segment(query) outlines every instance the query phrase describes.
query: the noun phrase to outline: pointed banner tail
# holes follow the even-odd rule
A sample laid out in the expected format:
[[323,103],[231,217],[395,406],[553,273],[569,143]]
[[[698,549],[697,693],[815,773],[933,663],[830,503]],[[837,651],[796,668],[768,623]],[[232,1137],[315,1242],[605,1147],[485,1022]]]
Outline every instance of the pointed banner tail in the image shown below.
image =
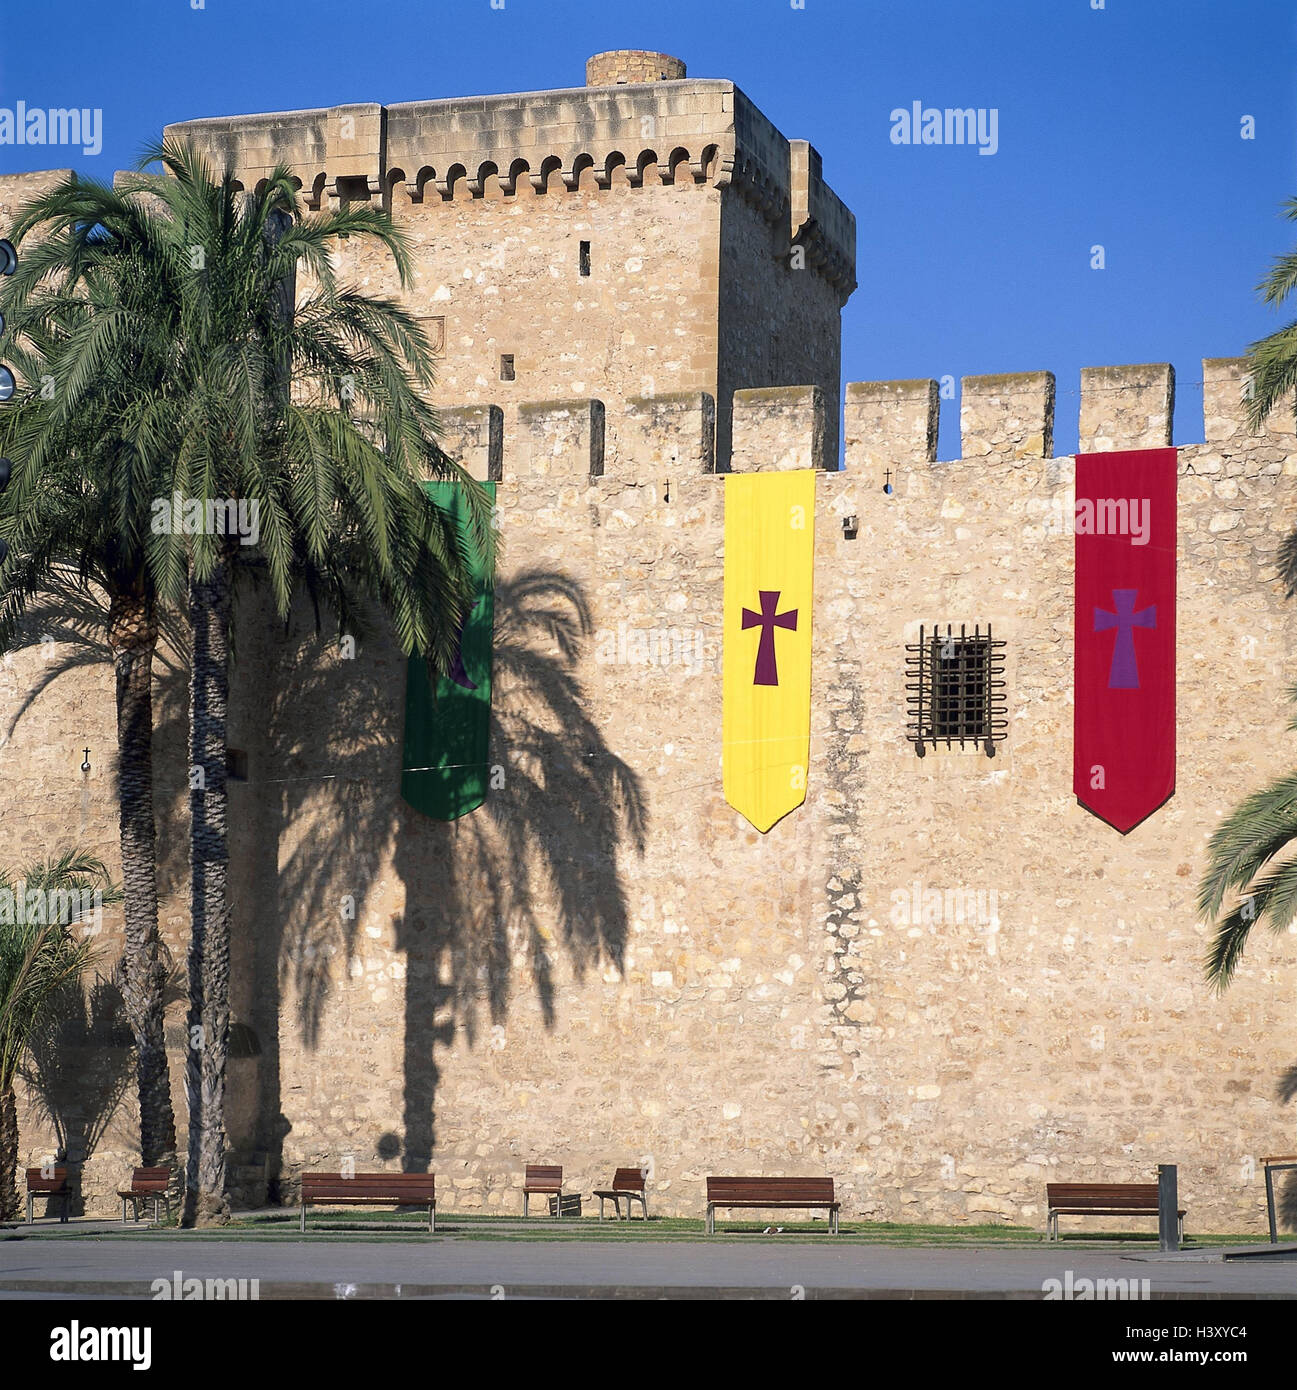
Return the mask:
[[725,546],[723,644],[723,782],[726,801],[763,833],[805,800],[809,759],[815,495],[814,470],[731,475],[725,479]]
[[[466,545],[477,584],[477,598],[462,626],[458,659],[450,673],[431,683],[422,656],[411,656],[408,666],[401,790],[405,802],[433,819],[452,821],[482,805],[488,788],[493,638],[494,592],[472,543],[467,504],[461,484],[438,481],[424,484],[429,496],[444,511],[453,516]],[[492,503],[495,498],[495,483],[483,485]]]
[[1177,450],[1161,449],[1077,455],[1075,498],[1075,590],[1074,791],[1080,803],[1124,835],[1168,801],[1175,788],[1176,732],[1176,645]]

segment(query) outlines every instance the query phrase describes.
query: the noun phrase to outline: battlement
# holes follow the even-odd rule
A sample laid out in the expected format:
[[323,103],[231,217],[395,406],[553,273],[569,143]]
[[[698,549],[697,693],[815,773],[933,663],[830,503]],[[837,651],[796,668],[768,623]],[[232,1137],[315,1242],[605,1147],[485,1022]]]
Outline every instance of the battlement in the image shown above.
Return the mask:
[[[246,188],[256,188],[280,162],[291,166],[308,205],[318,208],[328,200],[381,198],[400,217],[416,206],[627,188],[693,185],[732,190],[781,233],[805,246],[807,267],[827,279],[845,299],[855,287],[855,218],[823,179],[820,156],[806,141],[788,141],[730,80],[673,78],[675,59],[619,51],[591,59],[592,78],[610,85],[382,105],[375,103],[192,120],[166,126],[165,136],[195,141],[216,169],[230,169]],[[620,78],[617,64],[645,58],[641,76]],[[663,73],[650,81],[651,58]]]
[[[668,469],[677,475],[801,468],[837,470],[828,448],[828,404],[819,386],[790,386],[734,391],[731,459],[716,458],[716,402],[709,394],[684,392],[632,399],[621,413],[607,416],[599,400],[560,400],[442,408],[443,446],[479,479],[610,477],[638,483],[660,480]],[[844,402],[845,472],[873,477],[886,470],[942,467],[936,460],[940,399],[936,380],[847,383]],[[1048,371],[963,378],[960,411],[962,459],[993,466],[1051,459],[1056,401],[1055,377]],[[1172,445],[1176,374],[1170,363],[1085,368],[1080,377],[1080,450],[1085,453]],[[1243,359],[1206,359],[1203,363],[1205,444],[1196,445],[1195,471],[1211,472],[1217,456],[1246,456],[1258,471],[1277,471],[1290,457],[1297,470],[1297,433],[1291,408],[1278,408],[1260,431],[1248,430]]]

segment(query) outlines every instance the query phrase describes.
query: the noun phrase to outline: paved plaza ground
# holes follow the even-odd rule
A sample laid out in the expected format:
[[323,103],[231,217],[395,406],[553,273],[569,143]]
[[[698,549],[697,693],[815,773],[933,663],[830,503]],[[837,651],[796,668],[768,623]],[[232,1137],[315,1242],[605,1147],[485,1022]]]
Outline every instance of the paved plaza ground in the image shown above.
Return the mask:
[[1297,1297],[1297,1243],[1269,1256],[1270,1246],[1206,1245],[1164,1256],[1151,1243],[1019,1240],[993,1244],[908,1244],[800,1231],[766,1236],[754,1230],[706,1238],[692,1231],[657,1232],[590,1223],[444,1221],[445,1230],[430,1238],[410,1221],[316,1229],[302,1237],[281,1211],[279,1224],[264,1235],[246,1226],[232,1233],[129,1229],[103,1221],[47,1222],[0,1231],[0,1298],[152,1298],[157,1279],[258,1280],[259,1298],[459,1298],[806,1297],[1042,1299],[1049,1280],[1148,1280],[1152,1298],[1284,1299]]

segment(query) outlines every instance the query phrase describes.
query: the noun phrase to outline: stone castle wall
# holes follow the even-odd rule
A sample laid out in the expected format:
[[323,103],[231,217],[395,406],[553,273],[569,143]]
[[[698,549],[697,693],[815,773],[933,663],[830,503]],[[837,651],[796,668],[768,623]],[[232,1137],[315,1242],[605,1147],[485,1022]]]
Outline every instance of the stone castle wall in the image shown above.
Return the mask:
[[[1049,458],[1054,383],[1046,373],[964,381],[961,460],[934,462],[936,390],[930,382],[856,384],[846,391],[847,469],[818,477],[812,755],[807,803],[762,837],[722,801],[720,768],[723,476],[708,471],[714,413],[701,395],[643,402],[614,429],[591,401],[530,402],[503,427],[490,406],[445,411],[448,444],[478,476],[498,475],[501,530],[491,797],[454,826],[429,822],[399,802],[404,660],[380,639],[350,658],[301,619],[287,640],[245,607],[230,738],[249,758],[249,780],[233,788],[238,1056],[231,1062],[231,1132],[242,1193],[288,1195],[301,1167],[431,1165],[453,1209],[514,1210],[526,1161],[557,1161],[587,1191],[621,1163],[648,1165],[657,1211],[696,1215],[708,1171],[831,1172],[853,1217],[1041,1223],[1047,1179],[1147,1177],[1158,1162],[1177,1162],[1192,1229],[1257,1230],[1263,1193],[1254,1160],[1287,1142],[1273,1083],[1297,1054],[1289,937],[1255,940],[1235,984],[1219,999],[1204,986],[1193,892],[1218,817],[1289,764],[1285,663],[1297,633],[1273,575],[1276,548],[1295,520],[1287,480],[1297,468],[1291,420],[1252,436],[1243,427],[1239,363],[1205,362],[1205,441],[1180,448],[1179,763],[1176,796],[1126,838],[1077,807],[1071,792],[1071,458]],[[1007,643],[1009,731],[993,762],[980,753],[914,753],[905,738],[904,644],[930,622],[991,622]],[[1082,449],[1164,444],[1170,436],[1171,370],[1141,366],[1086,373],[1082,383]],[[748,467],[824,465],[823,394],[812,388],[743,392],[735,402],[735,459]],[[71,675],[36,699],[5,750],[18,777],[91,705],[111,747],[111,688],[104,670]],[[31,820],[65,827],[82,791],[69,758]],[[164,834],[167,933],[183,932],[183,842]],[[93,784],[82,834],[113,859],[112,782]],[[86,1187],[106,1192],[128,1161],[126,1141],[96,1153]],[[24,1111],[24,1157],[36,1162],[49,1141],[33,1111]]]
[[[893,1219],[1037,1221],[1049,1177],[1135,1178],[1176,1160],[1195,1225],[1247,1230],[1262,1198],[1249,1159],[1284,1143],[1272,1085],[1297,1048],[1283,942],[1256,941],[1244,972],[1222,1000],[1203,986],[1193,900],[1206,838],[1221,813],[1286,765],[1283,662],[1295,632],[1272,575],[1275,548],[1294,518],[1283,480],[1297,467],[1290,423],[1253,437],[1242,429],[1238,363],[1206,363],[1207,442],[1181,449],[1180,772],[1174,800],[1125,839],[1076,806],[1070,790],[1071,458],[1048,458],[1054,382],[1044,373],[964,382],[964,460],[932,463],[934,388],[913,382],[848,388],[846,469],[819,478],[812,761],[807,804],[762,837],[724,804],[719,781],[723,477],[703,471],[709,410],[683,397],[663,407],[685,466],[638,447],[597,449],[599,411],[572,401],[527,407],[496,460],[503,541],[493,755],[502,783],[482,810],[451,827],[427,822],[398,802],[402,662],[371,648],[354,665],[284,646],[245,688],[269,759],[259,774],[291,789],[273,824],[248,832],[280,852],[250,892],[247,927],[261,949],[287,907],[285,998],[276,1020],[284,1173],[303,1163],[430,1162],[463,1207],[511,1210],[526,1161],[558,1161],[587,1190],[615,1163],[648,1163],[659,1210],[694,1213],[703,1175],[724,1169],[834,1173],[853,1213]],[[914,754],[904,735],[904,644],[932,620],[991,623],[1007,639],[1010,730],[998,754]],[[735,402],[736,457],[751,467],[823,464],[823,397],[806,389],[742,393]],[[1082,387],[1083,448],[1167,442],[1169,368],[1088,373]],[[481,477],[493,467],[472,411],[447,413],[449,443]],[[910,902],[964,890],[964,920],[911,920]],[[265,722],[264,689],[279,690],[284,719]],[[352,924],[336,908],[352,895],[361,906]],[[249,978],[248,1010],[265,991]]]
[[[628,1162],[647,1167],[656,1211],[698,1215],[709,1171],[832,1173],[851,1218],[1041,1222],[1049,1178],[1147,1178],[1158,1162],[1177,1162],[1191,1229],[1260,1230],[1259,1155],[1291,1147],[1273,1083],[1297,1058],[1289,937],[1255,941],[1232,989],[1217,999],[1204,986],[1193,894],[1218,817],[1289,764],[1285,664],[1297,633],[1273,571],[1277,546],[1294,525],[1292,419],[1247,433],[1237,361],[1205,362],[1204,442],[1180,448],[1179,771],[1176,797],[1125,838],[1077,807],[1071,792],[1071,459],[1052,457],[1055,381],[1045,372],[964,380],[959,461],[936,462],[937,384],[926,380],[847,385],[839,456],[839,309],[854,284],[854,221],[823,180],[813,147],[783,138],[731,82],[688,81],[658,55],[607,55],[573,91],[229,118],[180,126],[251,187],[285,159],[313,207],[382,199],[411,237],[414,277],[403,294],[438,343],[444,444],[479,478],[498,480],[501,535],[490,799],[453,826],[424,820],[398,798],[406,661],[377,633],[350,654],[299,614],[286,636],[249,598],[240,609],[230,741],[247,756],[248,779],[231,786],[235,1019],[229,1100],[233,1182],[245,1201],[290,1197],[301,1168],[432,1166],[449,1209],[517,1210],[524,1163],[557,1161],[586,1192]],[[812,759],[807,803],[762,837],[723,802],[720,761],[724,471],[817,468]],[[11,861],[72,841],[117,862],[112,671],[92,608],[55,610],[0,670],[0,765],[24,795],[9,812]],[[914,753],[905,738],[905,645],[931,622],[990,623],[1005,641],[1009,731],[993,762],[980,753]],[[172,632],[158,663],[157,764],[163,934],[179,964],[186,942],[183,633]],[[1174,376],[1157,365],[1090,369],[1081,377],[1081,448],[1109,449],[1171,442]],[[129,1098],[110,1120],[84,1175],[89,1206],[105,1210],[134,1156]],[[343,279],[395,293],[388,267],[347,243],[336,254]],[[55,1141],[34,1097],[23,1094],[23,1161],[41,1162]],[[183,1121],[183,1008],[169,1014],[177,1114]],[[0,179],[0,219],[49,178]],[[119,914],[108,913],[103,968],[120,946]]]

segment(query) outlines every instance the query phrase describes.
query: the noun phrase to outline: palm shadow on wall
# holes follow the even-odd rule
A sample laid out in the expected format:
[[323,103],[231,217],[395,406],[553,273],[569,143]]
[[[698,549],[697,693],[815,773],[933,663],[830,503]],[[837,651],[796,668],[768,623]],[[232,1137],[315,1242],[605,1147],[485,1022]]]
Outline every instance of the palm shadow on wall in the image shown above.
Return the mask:
[[[115,1117],[134,1077],[134,1046],[121,994],[115,981],[97,975],[92,982],[72,981],[57,993],[31,1036],[19,1073],[37,1112],[49,1123],[58,1143],[55,1161],[68,1167],[69,1215],[83,1214],[85,1207],[81,1185],[82,1171]],[[127,1147],[135,1147],[135,1135],[127,1139]]]
[[[187,882],[187,838],[186,759],[189,673],[187,625],[181,615],[165,610],[159,614],[159,641],[153,664],[153,747],[154,809],[157,840],[157,883],[160,902],[185,890]],[[107,602],[103,597],[72,578],[53,582],[28,605],[14,649],[35,647],[48,653],[3,730],[0,745],[7,744],[28,712],[62,676],[97,667],[104,668],[111,701],[113,657],[105,637]],[[115,777],[117,748],[91,749],[92,765],[112,768]],[[68,756],[80,762],[82,747],[68,747]],[[183,1047],[182,1030],[167,1040]]]
[[[451,824],[429,820],[399,799],[406,663],[388,649],[381,659],[329,660],[319,639],[283,647],[263,765],[281,795],[260,799],[275,821],[250,832],[249,850],[263,860],[244,881],[273,887],[273,902],[248,903],[252,977],[293,986],[301,1038],[316,1047],[335,978],[356,962],[359,931],[388,924],[364,919],[388,848],[406,900],[391,922],[404,970],[404,1032],[400,1103],[403,1133],[374,1134],[372,1155],[357,1152],[355,1161],[401,1156],[405,1171],[426,1171],[436,1143],[437,1048],[449,1046],[460,1032],[469,1046],[480,1044],[483,1024],[503,1024],[522,979],[534,991],[542,1024],[549,1030],[559,1020],[554,967],[561,952],[578,978],[591,969],[622,969],[630,919],[618,859],[645,848],[646,809],[638,777],[608,746],[591,718],[577,670],[593,630],[581,586],[561,574],[533,571],[497,581],[490,755],[494,785],[483,807]],[[279,1088],[279,993],[255,990],[254,1023],[261,1050],[252,1146],[269,1167],[274,1200],[286,1128]],[[311,748],[307,728],[361,731],[341,750]]]

